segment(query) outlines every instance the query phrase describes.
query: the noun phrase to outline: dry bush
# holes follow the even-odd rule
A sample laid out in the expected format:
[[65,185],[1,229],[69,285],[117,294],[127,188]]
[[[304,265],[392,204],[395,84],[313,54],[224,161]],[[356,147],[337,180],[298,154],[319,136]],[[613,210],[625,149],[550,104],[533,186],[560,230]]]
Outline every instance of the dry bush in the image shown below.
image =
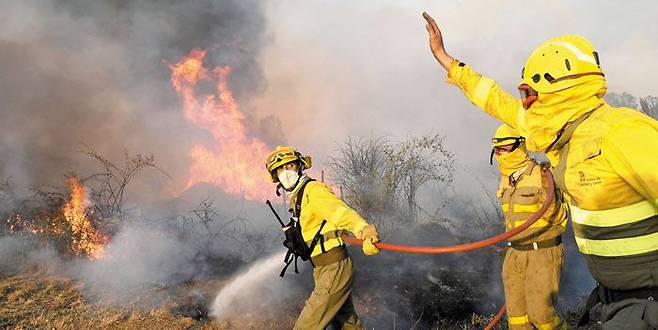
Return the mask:
[[640,100],[640,110],[644,113],[658,120],[658,98],[653,96],[648,96],[646,97],[638,99]]
[[450,207],[456,215],[449,219],[450,225],[456,237],[463,242],[476,240],[498,234],[505,230],[504,223],[504,218],[500,206],[499,200],[494,189],[488,188],[482,180],[480,175],[473,173],[466,166],[464,168],[468,177],[473,179],[476,184],[476,188],[461,194],[452,199]]
[[235,249],[241,251],[247,248],[250,242],[247,238],[247,234],[255,232],[253,224],[243,216],[239,215],[231,216],[227,216],[214,206],[214,201],[211,199],[205,199],[200,202],[196,208],[190,211],[189,215],[179,217],[179,221],[180,225],[178,229],[181,238],[194,242],[196,246],[196,250],[201,254],[209,254],[216,249],[214,245],[220,242],[229,242],[233,245]]
[[430,182],[435,182],[447,187],[451,185],[453,179],[454,165],[454,154],[444,147],[444,138],[435,134],[419,137],[411,137],[401,143],[395,148],[389,148],[387,152],[389,163],[387,178],[392,186],[397,188],[397,195],[401,196],[406,204],[407,220],[414,222],[418,219],[418,205],[416,201],[416,195],[420,188]]
[[390,229],[393,219],[398,218],[397,199],[395,195],[396,188],[388,178],[389,164],[387,149],[391,148],[390,144],[385,140],[381,138],[355,140],[350,138],[340,146],[336,157],[330,157],[329,165],[331,178],[340,188],[342,197],[365,217],[378,225],[383,232]]
[[637,109],[642,112],[653,118],[658,120],[658,98],[650,95],[645,97],[638,97],[626,92],[620,93],[609,92],[605,97],[606,101],[611,105],[617,107],[627,107]]
[[132,156],[125,152],[122,165],[118,165],[89,146],[85,145],[81,152],[98,161],[102,167],[102,171],[81,180],[86,186],[91,187],[91,194],[95,210],[101,218],[106,219],[117,217],[123,217],[125,214],[124,204],[125,200],[125,193],[128,186],[137,174],[146,169],[153,169],[169,178],[172,177],[155,163],[153,155],[149,156],[144,156],[140,154]]
[[[2,234],[11,235],[17,234],[37,236],[41,245],[54,245],[58,250],[70,254],[73,240],[72,228],[64,216],[63,207],[69,201],[71,194],[70,187],[66,185],[32,187],[33,196],[18,198],[14,192],[14,188],[6,178],[0,185],[0,196],[3,206],[0,213],[2,221]],[[125,214],[124,204],[126,189],[138,173],[147,168],[152,168],[168,176],[155,162],[153,156],[145,157],[141,155],[131,156],[125,153],[123,165],[119,166],[88,146],[84,146],[84,153],[101,163],[103,171],[80,180],[85,185],[91,204],[86,211],[86,216],[96,229],[106,234],[112,233],[116,224],[110,222],[120,220]]]
[[414,223],[419,220],[419,213],[423,213],[428,221],[440,220],[439,211],[446,204],[434,203],[434,209],[429,211],[419,205],[417,195],[420,189],[430,183],[437,184],[445,189],[450,189],[453,177],[454,165],[454,154],[444,148],[444,141],[441,136],[434,134],[421,137],[411,137],[399,143],[392,143],[383,138],[355,139],[350,138],[338,148],[335,156],[330,157],[329,165],[331,178],[340,188],[344,199],[361,214],[378,225],[384,235],[403,224]]

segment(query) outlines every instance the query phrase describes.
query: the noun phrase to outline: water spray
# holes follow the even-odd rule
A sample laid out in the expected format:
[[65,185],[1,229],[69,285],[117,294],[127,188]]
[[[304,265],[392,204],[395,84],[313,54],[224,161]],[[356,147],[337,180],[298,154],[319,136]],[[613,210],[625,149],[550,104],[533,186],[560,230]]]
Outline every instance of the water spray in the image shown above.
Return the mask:
[[236,277],[220,290],[213,302],[210,313],[214,318],[219,319],[225,316],[231,309],[238,297],[243,296],[248,292],[258,288],[258,284],[276,276],[278,269],[281,265],[281,260],[285,257],[285,252],[274,255],[257,263],[251,267],[244,273]]

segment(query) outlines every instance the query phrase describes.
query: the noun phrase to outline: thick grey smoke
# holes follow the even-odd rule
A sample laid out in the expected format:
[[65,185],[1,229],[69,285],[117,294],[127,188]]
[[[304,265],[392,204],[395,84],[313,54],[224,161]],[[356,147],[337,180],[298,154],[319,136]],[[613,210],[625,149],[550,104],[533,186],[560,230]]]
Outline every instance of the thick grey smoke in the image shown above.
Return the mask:
[[189,244],[158,228],[148,227],[144,225],[133,225],[122,229],[119,233],[106,248],[103,259],[92,262],[86,262],[81,265],[81,278],[93,287],[117,296],[123,295],[127,297],[131,296],[131,290],[162,285],[167,285],[188,279],[193,278],[197,269],[194,260],[195,252]]
[[[11,1],[0,4],[0,86],[0,179],[11,178],[0,190],[2,220],[22,210],[31,213],[31,206],[21,205],[14,194],[33,186],[62,185],[66,174],[73,171],[82,176],[99,171],[98,165],[79,153],[82,142],[120,164],[123,152],[153,154],[159,166],[171,174],[175,181],[146,173],[145,180],[134,180],[128,190],[132,203],[142,201],[161,201],[168,185],[175,185],[187,175],[189,149],[193,143],[207,139],[205,133],[187,123],[181,112],[180,100],[169,84],[170,66],[195,47],[208,49],[205,66],[229,65],[233,72],[229,79],[232,90],[247,116],[254,134],[267,139],[279,134],[276,117],[257,118],[251,115],[248,98],[262,92],[266,85],[258,58],[267,42],[264,9],[260,1],[226,0],[165,1],[155,0],[129,1],[118,0],[95,2],[73,0]],[[246,253],[256,254],[248,248],[242,255],[236,251],[239,244],[226,244],[228,240],[208,236],[214,230],[207,230],[189,214],[200,198],[196,196],[190,202],[174,207],[165,203],[149,206],[143,204],[117,228],[103,260],[95,262],[64,263],[69,274],[84,281],[90,294],[107,293],[116,298],[122,298],[139,288],[173,284],[217,272],[217,268],[236,269],[236,265],[224,265],[218,260],[206,260],[218,256],[238,263]],[[2,265],[42,264],[33,252],[31,239],[4,237],[1,245]],[[181,219],[176,215],[188,217],[185,227],[186,236],[181,238]],[[231,218],[240,210],[235,202],[225,216]],[[232,219],[221,219],[210,226],[216,229]],[[223,194],[220,199],[222,203],[230,199]]]
[[[23,186],[61,184],[63,174],[72,171],[90,172],[94,170],[77,151],[83,142],[110,157],[120,156],[124,148],[132,152],[154,154],[157,162],[177,179],[184,180],[189,144],[204,138],[204,133],[189,125],[181,114],[178,97],[169,84],[169,65],[176,62],[194,47],[209,49],[207,66],[228,65],[234,69],[229,82],[239,102],[261,92],[267,86],[258,59],[266,41],[266,24],[262,3],[254,0],[138,1],[113,0],[109,1],[48,0],[44,1],[10,1],[0,4],[3,18],[0,22],[0,138],[0,177],[11,177]],[[251,117],[253,134],[279,135],[275,117],[262,119]],[[246,104],[241,110],[250,113]],[[260,130],[261,123],[268,128]]]
[[62,272],[62,261],[56,251],[49,245],[35,248],[39,243],[35,238],[28,235],[16,235],[14,236],[0,236],[0,276],[8,276],[32,270],[36,270],[48,273]]

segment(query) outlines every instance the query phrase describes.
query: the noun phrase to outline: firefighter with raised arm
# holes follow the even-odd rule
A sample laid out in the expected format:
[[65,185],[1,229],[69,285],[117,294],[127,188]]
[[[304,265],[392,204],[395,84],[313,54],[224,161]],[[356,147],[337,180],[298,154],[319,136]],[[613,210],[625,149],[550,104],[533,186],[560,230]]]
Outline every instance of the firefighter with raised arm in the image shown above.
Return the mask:
[[[311,179],[304,171],[311,167],[311,158],[290,147],[279,146],[266,157],[266,167],[278,189],[283,188],[289,197],[289,207],[294,219],[287,227],[284,245],[304,260],[309,259],[313,266],[314,289],[295,324],[294,329],[323,329],[329,325],[336,329],[363,329],[363,325],[356,314],[351,297],[353,277],[353,263],[340,236],[346,230],[363,240],[363,254],[372,256],[380,251],[375,245],[380,240],[375,226],[370,224],[338,197],[333,192],[326,184]],[[287,263],[291,262],[287,255]]]
[[472,103],[494,117],[518,130],[526,138],[529,150],[546,153],[552,163],[556,183],[568,202],[577,246],[584,256],[590,271],[599,284],[590,297],[589,305],[596,305],[604,329],[645,329],[658,327],[658,165],[658,122],[636,110],[628,108],[613,108],[602,99],[608,89],[598,54],[592,44],[584,37],[572,35],[558,37],[545,41],[531,53],[521,71],[520,98],[503,91],[496,82],[475,72],[471,67],[451,57],[445,50],[442,35],[435,21],[424,12],[432,54],[448,72],[448,82],[460,87]]
[[[561,235],[565,230],[567,219],[566,206],[562,203],[561,194],[556,190],[556,197],[544,215],[527,229],[509,239],[509,247],[506,251],[503,263],[502,276],[507,306],[509,328],[513,330],[550,329],[566,329],[567,325],[557,314],[554,307],[559,289],[561,271],[563,262],[563,250]],[[546,198],[543,171],[547,170],[541,165],[536,164],[528,155],[525,144],[525,138],[508,125],[503,124],[496,131],[492,141],[492,152],[491,157],[496,159],[501,176],[497,195],[500,201],[507,231],[520,226],[532,215],[540,209]]]

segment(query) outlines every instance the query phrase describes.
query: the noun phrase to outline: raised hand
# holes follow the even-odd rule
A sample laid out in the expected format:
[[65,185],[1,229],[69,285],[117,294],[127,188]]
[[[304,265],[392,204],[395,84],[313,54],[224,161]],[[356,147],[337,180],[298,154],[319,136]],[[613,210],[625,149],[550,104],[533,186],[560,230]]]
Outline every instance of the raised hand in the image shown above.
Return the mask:
[[446,52],[441,31],[435,21],[430,15],[423,11],[422,17],[426,20],[426,28],[429,34],[429,43],[431,51],[433,55],[446,70],[449,69],[451,64],[454,59]]

